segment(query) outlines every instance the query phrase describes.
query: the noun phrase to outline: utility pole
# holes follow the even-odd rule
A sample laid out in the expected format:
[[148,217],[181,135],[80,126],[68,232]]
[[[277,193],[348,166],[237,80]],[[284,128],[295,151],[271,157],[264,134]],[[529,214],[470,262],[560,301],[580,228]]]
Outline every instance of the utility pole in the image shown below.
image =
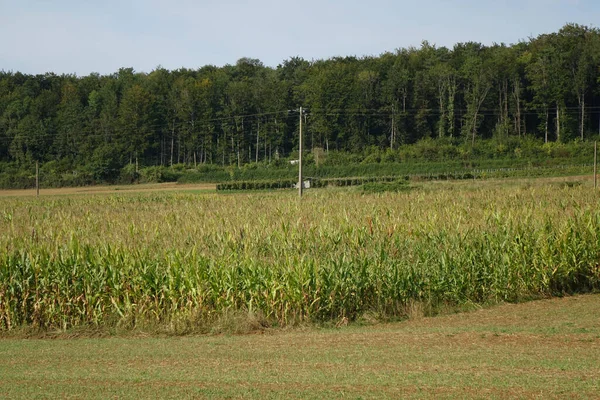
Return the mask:
[[298,162],[299,166],[299,197],[301,198],[303,194],[303,186],[302,167],[302,163],[303,141],[302,128],[303,110],[301,106],[299,110],[300,111],[299,124],[299,158]]

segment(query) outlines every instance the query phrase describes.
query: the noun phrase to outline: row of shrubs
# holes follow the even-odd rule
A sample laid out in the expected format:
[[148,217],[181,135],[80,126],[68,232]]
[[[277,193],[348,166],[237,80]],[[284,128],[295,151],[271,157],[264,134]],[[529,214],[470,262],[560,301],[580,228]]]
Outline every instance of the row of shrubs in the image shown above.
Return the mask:
[[221,183],[216,186],[217,191],[240,190],[254,190],[277,189],[282,189],[293,188],[295,184],[295,180],[274,180],[270,181],[242,181]]
[[321,183],[322,187],[329,186],[341,187],[348,186],[354,186],[363,185],[367,183],[380,182],[390,182],[402,179],[408,180],[410,178],[408,176],[404,177],[392,176],[382,176],[378,177],[364,177],[342,178],[319,179],[315,181],[320,184],[314,185],[318,188]]
[[[341,178],[324,178],[326,179],[316,178],[310,179],[311,188],[336,187],[358,186],[370,183],[393,182],[414,180],[419,181],[442,180],[458,180],[477,179],[482,177],[482,174],[464,173],[439,174],[395,176],[365,177]],[[261,190],[276,189],[290,189],[295,187],[297,180],[289,179],[285,180],[242,181],[221,183],[216,186],[217,191]]]
[[464,180],[477,179],[482,178],[482,174],[472,173],[449,173],[445,174],[437,174],[417,175],[412,177],[412,179],[417,180],[429,180],[427,181],[436,180]]

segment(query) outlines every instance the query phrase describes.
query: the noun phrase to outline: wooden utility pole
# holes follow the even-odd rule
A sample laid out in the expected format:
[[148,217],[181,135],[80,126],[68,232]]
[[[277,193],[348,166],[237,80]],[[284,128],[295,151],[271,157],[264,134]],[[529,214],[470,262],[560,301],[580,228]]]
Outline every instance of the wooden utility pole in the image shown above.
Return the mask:
[[302,163],[303,141],[302,128],[303,110],[301,106],[299,110],[300,111],[299,124],[299,157],[298,161],[299,167],[299,197],[301,198],[303,194],[303,186],[302,167]]
[[36,196],[39,197],[39,163],[40,162],[36,161]]

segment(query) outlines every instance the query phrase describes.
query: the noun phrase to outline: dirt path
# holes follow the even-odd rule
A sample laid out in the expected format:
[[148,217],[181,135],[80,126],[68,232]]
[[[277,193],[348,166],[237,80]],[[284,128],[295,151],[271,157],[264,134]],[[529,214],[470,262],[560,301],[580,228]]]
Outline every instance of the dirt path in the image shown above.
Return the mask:
[[[170,183],[160,183],[132,185],[98,186],[59,188],[41,189],[40,196],[68,195],[85,194],[113,194],[126,192],[131,193],[162,191],[186,191],[209,190],[216,190],[216,184],[200,183],[202,184],[179,184],[172,182]],[[27,189],[25,190],[0,190],[0,197],[13,196],[17,197],[26,196],[36,196],[36,189]]]

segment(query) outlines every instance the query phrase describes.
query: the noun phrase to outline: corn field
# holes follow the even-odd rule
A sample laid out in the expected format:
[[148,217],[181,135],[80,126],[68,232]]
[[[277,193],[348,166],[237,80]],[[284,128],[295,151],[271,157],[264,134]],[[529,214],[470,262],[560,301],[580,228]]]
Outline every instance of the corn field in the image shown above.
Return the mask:
[[600,289],[600,213],[598,198],[589,188],[554,186],[548,187],[509,187],[421,189],[410,192],[364,195],[357,191],[334,189],[312,191],[300,202],[294,193],[281,192],[226,195],[208,194],[163,193],[0,199],[0,332],[23,327],[42,329],[66,329],[82,326],[109,326],[132,327],[153,324],[187,332],[227,312],[259,313],[267,322],[277,325],[359,318],[367,312],[384,317],[403,317],[408,305],[417,302],[431,307],[518,301],[538,297]]

